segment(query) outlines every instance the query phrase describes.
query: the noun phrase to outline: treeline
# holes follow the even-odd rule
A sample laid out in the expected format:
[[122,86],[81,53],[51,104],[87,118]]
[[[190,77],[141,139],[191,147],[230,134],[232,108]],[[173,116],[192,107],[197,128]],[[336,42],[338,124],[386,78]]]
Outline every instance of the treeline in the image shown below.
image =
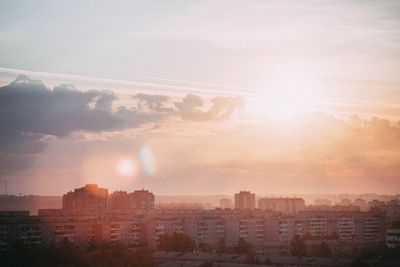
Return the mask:
[[112,244],[108,243],[96,244],[92,244],[84,249],[70,242],[66,241],[58,244],[54,243],[47,245],[25,245],[17,242],[11,249],[0,256],[0,266],[9,267],[98,267],[146,267],[153,266],[153,260],[150,251],[144,248],[136,248],[132,250],[120,244]]
[[237,245],[232,247],[226,246],[223,237],[215,244],[210,244],[201,242],[197,244],[188,236],[182,233],[173,233],[171,234],[164,234],[159,237],[159,242],[158,249],[165,251],[188,252],[194,251],[194,253],[198,252],[215,253],[233,253],[245,255],[248,263],[255,263],[259,262],[256,255],[256,251],[254,246],[246,241],[244,238],[240,238]]
[[378,259],[385,260],[389,260],[400,261],[400,247],[389,248],[383,243],[370,244],[368,247],[364,246],[360,247],[356,245],[345,254],[335,255],[332,250],[327,243],[323,239],[319,244],[308,247],[306,244],[306,239],[302,237],[297,235],[291,240],[290,247],[290,255],[295,256],[302,256],[325,257],[338,256],[342,257],[363,259],[368,260]]
[[[21,243],[17,243],[9,250],[0,256],[0,267],[27,267],[31,266],[40,267],[146,267],[153,266],[154,262],[152,255],[152,251],[144,247],[127,247],[121,244],[115,243],[98,243],[92,242],[87,246],[81,247],[68,241],[58,243],[52,243],[48,245],[25,245]],[[190,237],[182,233],[172,233],[159,236],[158,249],[165,251],[187,252],[230,253],[245,255],[248,263],[252,263],[271,264],[268,258],[261,262],[257,256],[255,247],[243,238],[240,238],[236,246],[227,246],[223,237],[215,244],[200,243],[196,244]],[[383,244],[379,244],[368,247],[355,247],[349,251],[346,257],[354,259],[351,267],[375,266],[370,263],[386,261],[400,261],[400,246],[393,249],[388,248]],[[328,244],[324,241],[307,247],[305,238],[296,235],[290,242],[289,255],[299,257],[337,257]]]

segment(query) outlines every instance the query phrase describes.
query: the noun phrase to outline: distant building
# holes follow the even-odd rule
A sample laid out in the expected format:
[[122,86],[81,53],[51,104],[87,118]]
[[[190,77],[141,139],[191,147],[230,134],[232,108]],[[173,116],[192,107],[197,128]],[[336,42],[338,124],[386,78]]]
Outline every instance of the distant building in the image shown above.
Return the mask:
[[358,198],[359,199],[355,199],[353,204],[356,206],[360,207],[361,208],[359,209],[364,211],[368,209],[368,204],[366,200]]
[[116,191],[109,195],[109,208],[114,210],[117,209],[128,209],[129,207],[129,202],[128,193],[125,191]]
[[341,199],[339,204],[343,206],[348,206],[352,205],[352,203],[351,199],[343,198],[345,199]]
[[203,204],[201,203],[195,203],[197,202],[191,203],[186,202],[180,203],[168,203],[158,202],[160,203],[156,203],[155,206],[158,209],[190,209],[194,210],[199,209],[199,210],[204,208]]
[[255,194],[250,192],[251,191],[240,191],[240,192],[235,194],[235,209],[240,210],[254,210],[255,208]]
[[289,214],[294,214],[299,212],[305,210],[305,203],[304,199],[300,198],[261,198],[258,202],[258,208],[262,209],[263,210],[270,210],[284,213]]
[[231,209],[233,208],[233,204],[231,199],[225,198],[223,199],[221,199],[220,202],[220,208],[223,209]]
[[88,214],[106,210],[107,209],[108,193],[108,189],[98,187],[96,184],[88,184],[83,187],[76,189],[73,192],[71,191],[63,195],[62,206],[63,210],[77,214]]
[[130,202],[130,208],[131,208],[135,210],[147,211],[152,210],[155,208],[155,198],[153,193],[147,190],[136,190],[132,193],[129,194]]
[[330,206],[332,205],[332,201],[328,199],[315,199],[314,201],[314,205],[317,206]]

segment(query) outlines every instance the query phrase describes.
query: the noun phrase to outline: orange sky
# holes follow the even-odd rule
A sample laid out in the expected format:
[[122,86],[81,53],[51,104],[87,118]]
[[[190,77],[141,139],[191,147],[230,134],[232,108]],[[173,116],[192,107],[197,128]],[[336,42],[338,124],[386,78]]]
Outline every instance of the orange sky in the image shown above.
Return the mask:
[[231,194],[244,188],[260,194],[275,193],[399,193],[400,187],[400,16],[399,1],[356,1],[257,1],[235,2],[193,1],[186,3],[156,4],[135,2],[101,3],[94,12],[90,5],[71,2],[60,6],[54,3],[17,5],[12,1],[3,3],[0,9],[0,34],[5,37],[0,52],[0,176],[8,180],[10,193],[58,195],[85,183],[94,182],[111,189],[131,190],[142,187],[153,190],[157,194]]

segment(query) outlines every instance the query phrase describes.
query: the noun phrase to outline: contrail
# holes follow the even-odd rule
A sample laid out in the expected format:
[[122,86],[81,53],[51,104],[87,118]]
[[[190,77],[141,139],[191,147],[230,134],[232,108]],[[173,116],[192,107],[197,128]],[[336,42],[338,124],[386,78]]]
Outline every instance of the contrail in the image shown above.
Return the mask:
[[[151,79],[161,81],[165,81],[195,85],[199,85],[200,87],[177,85],[173,85],[165,83],[149,82],[130,80],[111,79],[89,76],[76,75],[47,72],[41,72],[10,68],[4,68],[0,67],[0,72],[18,74],[25,74],[33,76],[45,77],[50,77],[60,79],[69,79],[79,81],[88,81],[105,83],[110,84],[128,85],[137,86],[143,86],[153,88],[169,89],[174,91],[187,93],[188,92],[206,94],[219,95],[217,94],[244,96],[253,97],[258,95],[255,91],[250,89],[218,84],[204,83],[182,80],[155,77],[145,76],[133,76],[139,79]],[[209,87],[233,89],[238,89],[236,90],[222,90],[206,88],[204,87]]]

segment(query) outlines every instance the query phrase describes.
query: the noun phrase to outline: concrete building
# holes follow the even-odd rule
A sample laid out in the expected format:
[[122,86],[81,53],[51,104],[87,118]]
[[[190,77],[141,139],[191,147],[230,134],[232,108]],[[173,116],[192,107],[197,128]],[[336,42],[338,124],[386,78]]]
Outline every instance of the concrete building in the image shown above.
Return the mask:
[[350,199],[344,198],[340,200],[339,205],[345,206],[349,206],[352,205],[352,200]]
[[356,227],[355,222],[355,217],[351,214],[342,215],[338,217],[337,225],[337,229],[338,235],[339,240],[351,240],[354,238],[355,234]]
[[400,246],[400,229],[389,229],[387,230],[386,231],[386,244],[388,248],[394,248]]
[[147,190],[141,189],[143,190],[136,190],[132,193],[129,194],[130,208],[140,211],[149,211],[154,209],[155,207],[155,198],[153,193]]
[[0,211],[0,254],[5,251],[11,248],[14,243],[19,242],[26,244],[41,244],[43,241],[42,236],[43,230],[43,226],[37,216],[29,216],[29,212],[25,211]]
[[[297,212],[297,199],[291,199],[279,202],[284,204],[275,205],[276,212],[258,209],[254,209],[255,195],[249,192],[241,192],[235,195],[236,209],[217,209],[213,210],[193,209],[154,209],[154,194],[145,190],[136,191],[128,195],[126,192],[118,191],[110,195],[108,209],[103,202],[107,203],[107,190],[93,185],[88,185],[64,195],[63,209],[51,209],[39,210],[39,216],[30,216],[28,212],[0,212],[0,252],[6,250],[18,241],[28,244],[70,241],[80,245],[94,241],[122,243],[128,246],[134,246],[145,243],[154,248],[162,234],[183,233],[189,236],[197,245],[201,243],[214,246],[223,238],[226,246],[235,247],[241,237],[256,247],[257,251],[272,253],[272,250],[281,255],[286,253],[294,236],[299,235],[318,245],[322,239],[327,240],[338,248],[348,249],[356,245],[375,244],[386,244],[390,246],[396,246],[400,234],[398,230],[385,231],[385,212],[375,211],[366,212],[356,211],[309,210]],[[260,204],[272,205],[268,198]],[[127,196],[129,200],[127,208]],[[90,201],[84,204],[80,202]]]
[[184,233],[184,219],[180,217],[170,217],[166,216],[161,218],[155,217],[143,221],[146,225],[146,236],[148,244],[152,247],[157,247],[159,240],[161,235],[167,234],[178,233]]
[[124,210],[129,209],[129,200],[128,193],[125,191],[116,191],[109,195],[109,208],[115,210]]
[[246,209],[250,210],[254,210],[255,208],[255,194],[250,192],[251,191],[240,191],[240,192],[235,194],[235,209],[242,210],[246,210]]
[[63,195],[62,204],[63,210],[67,211],[73,214],[79,215],[80,214],[92,214],[96,213],[101,212],[107,209],[108,195],[108,189],[98,187],[96,184],[88,184],[81,188],[75,189],[73,192],[71,191]]
[[126,245],[131,246],[137,245],[146,242],[146,231],[145,226],[140,218],[130,217],[112,217],[101,223],[101,239],[104,240],[116,243],[122,243]]
[[195,240],[199,243],[212,244],[216,244],[220,239],[224,238],[224,229],[225,223],[224,219],[216,217],[204,217],[199,219],[197,222],[197,240]]
[[385,217],[383,212],[362,212],[358,211],[352,212],[318,211],[308,211],[302,213],[305,224],[305,233],[306,233],[314,237],[327,237],[336,238],[342,241],[349,241],[362,243],[369,242],[384,242],[385,238]]
[[354,200],[353,204],[356,206],[360,207],[360,210],[364,211],[368,210],[368,204],[366,200],[359,198],[358,198]]
[[233,204],[231,199],[225,198],[223,199],[221,199],[220,202],[220,208],[223,209],[231,209],[233,208]]
[[258,208],[264,210],[270,210],[280,212],[287,214],[295,214],[301,211],[305,210],[305,203],[304,199],[300,198],[261,198],[258,202]]
[[329,199],[314,199],[314,205],[317,206],[330,206],[332,205],[332,201]]
[[239,238],[244,238],[247,242],[252,244],[255,246],[262,246],[264,239],[264,219],[262,218],[241,218],[239,221]]
[[296,235],[302,236],[304,233],[304,223],[301,217],[274,217],[272,218],[266,218],[264,223],[265,225],[265,232],[264,237],[265,243],[281,242],[288,243]]

